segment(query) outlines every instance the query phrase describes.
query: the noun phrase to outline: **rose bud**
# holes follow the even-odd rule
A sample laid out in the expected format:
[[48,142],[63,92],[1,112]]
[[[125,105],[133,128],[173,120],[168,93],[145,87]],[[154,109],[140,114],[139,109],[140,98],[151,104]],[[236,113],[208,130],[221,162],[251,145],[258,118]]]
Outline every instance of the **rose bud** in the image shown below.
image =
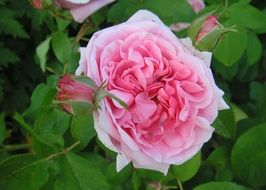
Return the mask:
[[62,76],[58,83],[58,92],[56,97],[57,101],[56,101],[60,106],[65,111],[74,115],[81,114],[91,113],[94,108],[94,104],[93,104],[96,93],[98,88],[97,87],[94,82],[89,79],[89,78],[81,76],[72,76],[67,74],[63,76]]
[[193,22],[190,27],[188,31],[188,35],[191,39],[196,48],[203,51],[208,51],[212,50],[218,45],[219,41],[223,38],[225,34],[232,31],[236,31],[233,27],[229,28],[225,28],[223,25],[218,22],[218,20],[217,16],[207,14],[200,17],[194,21]]
[[34,8],[38,9],[42,9],[42,0],[32,0],[32,4]]

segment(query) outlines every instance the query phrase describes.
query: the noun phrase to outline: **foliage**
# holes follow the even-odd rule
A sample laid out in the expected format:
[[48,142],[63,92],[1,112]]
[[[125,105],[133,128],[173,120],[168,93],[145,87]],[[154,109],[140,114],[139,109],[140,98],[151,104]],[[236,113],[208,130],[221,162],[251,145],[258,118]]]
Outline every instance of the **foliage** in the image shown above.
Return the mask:
[[[226,36],[214,51],[212,67],[217,83],[225,92],[225,97],[232,109],[220,112],[212,127],[216,129],[211,141],[204,145],[201,152],[181,166],[171,166],[167,176],[157,172],[141,169],[134,169],[130,164],[118,174],[115,169],[115,154],[106,148],[97,140],[93,125],[92,115],[78,116],[71,116],[61,111],[53,102],[56,91],[56,84],[60,76],[64,73],[74,73],[78,64],[79,56],[78,47],[86,45],[93,32],[105,27],[125,21],[129,17],[136,11],[142,8],[151,10],[155,13],[167,24],[179,22],[190,22],[197,16],[185,0],[119,0],[96,12],[83,24],[78,24],[66,17],[65,12],[56,14],[48,10],[36,10],[32,8],[28,1],[12,1],[0,0],[0,106],[0,189],[7,190],[23,189],[32,190],[54,190],[125,189],[181,189],[181,183],[184,189],[204,190],[209,189],[227,189],[238,190],[251,189],[262,190],[266,188],[265,178],[266,172],[266,143],[265,139],[266,131],[266,53],[266,3],[262,0],[230,0],[228,7],[223,6],[225,1],[219,0],[206,0],[206,8],[198,14],[221,7],[226,10],[219,20],[223,25],[228,26],[236,25],[237,31]],[[184,36],[183,30],[176,36]]]

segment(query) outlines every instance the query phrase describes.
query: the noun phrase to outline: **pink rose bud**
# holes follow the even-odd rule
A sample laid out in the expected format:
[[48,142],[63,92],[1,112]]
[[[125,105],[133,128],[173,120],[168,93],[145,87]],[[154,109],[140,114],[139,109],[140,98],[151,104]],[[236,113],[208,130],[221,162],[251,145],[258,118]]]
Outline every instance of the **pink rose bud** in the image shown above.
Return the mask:
[[203,23],[201,28],[196,37],[196,42],[198,42],[205,36],[210,32],[216,28],[220,27],[218,25],[218,21],[216,16],[211,15],[210,17],[209,15]]
[[191,25],[188,31],[188,35],[191,39],[193,43],[194,47],[195,45],[197,49],[204,51],[210,51],[214,49],[218,44],[220,40],[224,37],[224,35],[232,31],[236,31],[233,27],[229,28],[225,28],[223,25],[218,22],[218,17],[214,15],[210,15],[210,13],[208,13],[194,20]]
[[62,108],[67,112],[75,115],[80,114],[84,114],[89,113],[93,110],[94,106],[93,104],[96,92],[97,92],[97,88],[95,84],[89,78],[73,76],[69,75],[65,75],[63,76],[62,76],[58,83],[58,91],[57,96],[56,98],[61,108]]
[[32,0],[32,4],[34,8],[38,9],[42,9],[42,0]]

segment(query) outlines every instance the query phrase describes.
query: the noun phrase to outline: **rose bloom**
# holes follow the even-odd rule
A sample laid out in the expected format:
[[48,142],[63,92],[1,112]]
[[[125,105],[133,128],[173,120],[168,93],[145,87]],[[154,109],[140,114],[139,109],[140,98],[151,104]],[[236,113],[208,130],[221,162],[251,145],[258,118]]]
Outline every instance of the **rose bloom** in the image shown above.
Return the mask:
[[189,39],[178,39],[162,21],[154,14],[145,10],[140,10],[131,17],[127,22],[96,32],[90,40],[86,48],[81,48],[81,57],[80,64],[76,72],[77,75],[84,74],[90,77],[100,86],[105,80],[107,84],[107,90],[127,103],[128,109],[124,108],[114,100],[109,98],[103,99],[100,103],[101,108],[93,113],[94,119],[94,126],[101,141],[105,146],[118,153],[117,158],[117,172],[130,162],[137,168],[143,168],[156,170],[166,174],[170,164],[182,164],[195,155],[201,148],[204,143],[210,139],[214,130],[210,125],[216,119],[218,110],[229,108],[222,98],[224,92],[216,86],[210,68],[211,52],[199,52],[193,48]]
[[72,16],[73,16],[74,20],[78,22],[82,22],[89,16],[95,12],[99,9],[105,6],[110,3],[114,2],[116,0],[55,0],[55,4],[60,7],[62,8],[69,9]]

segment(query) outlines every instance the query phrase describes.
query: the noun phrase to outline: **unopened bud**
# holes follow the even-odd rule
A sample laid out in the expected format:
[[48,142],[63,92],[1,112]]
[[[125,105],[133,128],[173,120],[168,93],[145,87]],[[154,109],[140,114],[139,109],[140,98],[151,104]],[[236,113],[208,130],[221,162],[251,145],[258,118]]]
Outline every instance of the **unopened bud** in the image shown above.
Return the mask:
[[75,115],[79,115],[92,113],[92,111],[101,108],[99,105],[100,101],[107,97],[113,99],[119,103],[119,104],[125,108],[127,108],[127,104],[119,98],[105,90],[106,86],[105,81],[99,88],[96,84],[91,78],[84,76],[75,76],[67,74],[62,76],[58,82],[58,87],[57,85],[58,90],[55,103],[56,103],[65,111],[71,114]]
[[53,7],[54,1],[55,0],[32,0],[30,1],[33,7],[40,10],[41,9],[51,9]]
[[194,21],[193,22],[190,27],[188,31],[188,35],[191,39],[193,43],[194,46],[198,49],[204,51],[208,51],[212,50],[217,46],[219,42],[224,36],[226,34],[232,31],[236,31],[233,27],[229,28],[225,28],[223,25],[218,22],[218,18],[214,15],[209,15],[207,14],[200,17]]
[[42,9],[42,0],[32,0],[32,4],[34,8],[38,9]]
[[93,104],[95,96],[97,92],[97,87],[93,81],[86,77],[87,78],[80,76],[63,75],[65,76],[62,76],[58,83],[58,92],[56,97],[57,101],[61,108],[63,108],[65,111],[74,115],[81,114],[91,113],[94,108],[94,104]]

